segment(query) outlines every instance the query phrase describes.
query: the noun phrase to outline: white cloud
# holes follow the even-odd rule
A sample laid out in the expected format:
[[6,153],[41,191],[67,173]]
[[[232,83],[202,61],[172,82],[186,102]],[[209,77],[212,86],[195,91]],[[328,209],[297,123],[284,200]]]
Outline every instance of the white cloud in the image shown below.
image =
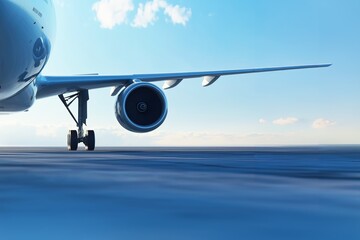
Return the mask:
[[258,120],[259,124],[266,124],[267,122],[267,120],[262,118]]
[[40,124],[38,125],[25,125],[23,126],[35,128],[34,129],[36,130],[36,135],[40,137],[48,137],[55,138],[59,136],[59,133],[65,134],[67,132],[62,130],[67,128],[70,129],[69,127],[64,125],[58,124]]
[[[139,3],[134,19],[131,22],[131,26],[139,28],[145,28],[153,24],[157,21],[159,12],[163,12],[164,15],[168,16],[173,24],[180,24],[185,26],[190,19],[192,14],[191,8],[182,7],[178,5],[174,5],[170,4],[165,0],[152,0],[145,3]],[[100,23],[102,28],[111,29],[117,25],[127,24],[128,15],[135,10],[133,0],[100,0],[94,4],[92,9],[96,12],[96,18]]]
[[147,2],[144,4],[140,3],[134,20],[133,21],[132,26],[135,27],[141,27],[146,28],[149,24],[153,24],[157,19],[157,15],[160,9],[161,8],[165,8],[167,5],[166,1],[162,0],[155,0]]
[[[359,143],[359,135],[356,131],[342,132],[324,132],[322,130],[320,135],[313,132],[284,132],[280,133],[274,132],[259,133],[255,132],[230,132],[196,131],[195,132],[159,130],[145,134],[136,134],[127,131],[117,124],[109,124],[91,124],[91,128],[96,130],[97,146],[202,146],[263,146],[286,145],[323,144],[332,144]],[[69,129],[74,129],[74,125],[72,122],[66,123],[53,123],[55,124],[29,122],[22,120],[16,120],[12,117],[3,117],[0,126],[1,137],[0,140],[0,146],[60,146],[65,148],[66,144],[66,135]]]
[[320,118],[318,119],[317,119],[313,122],[312,127],[315,129],[321,129],[326,128],[332,126],[336,124],[336,122],[330,120],[322,119],[324,118]]
[[182,24],[184,27],[190,19],[192,14],[192,10],[184,7],[181,7],[178,5],[175,6],[169,5],[165,8],[165,14],[169,16],[173,24]]
[[282,126],[295,124],[296,123],[299,121],[297,118],[293,117],[286,117],[288,118],[283,118],[277,119],[273,121],[273,124]]
[[127,17],[128,13],[134,10],[134,7],[133,0],[102,0],[95,3],[94,3],[92,8],[96,13],[97,20],[100,22],[102,28],[111,29],[115,26],[121,24],[123,24],[127,22]]
[[132,24],[133,27],[141,27],[146,28],[150,24],[154,24],[158,17],[157,16],[160,10],[163,10],[164,14],[169,17],[173,24],[181,24],[185,26],[190,19],[192,14],[191,9],[185,8],[178,5],[170,5],[167,1],[163,0],[153,0],[147,2],[144,4],[140,3],[134,20]]

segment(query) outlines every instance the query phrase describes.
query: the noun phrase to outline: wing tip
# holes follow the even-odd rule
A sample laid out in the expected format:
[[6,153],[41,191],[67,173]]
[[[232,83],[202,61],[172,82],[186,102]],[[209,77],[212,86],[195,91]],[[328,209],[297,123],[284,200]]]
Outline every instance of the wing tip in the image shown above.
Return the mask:
[[323,67],[330,67],[334,64],[330,63],[326,63],[328,64],[322,64]]

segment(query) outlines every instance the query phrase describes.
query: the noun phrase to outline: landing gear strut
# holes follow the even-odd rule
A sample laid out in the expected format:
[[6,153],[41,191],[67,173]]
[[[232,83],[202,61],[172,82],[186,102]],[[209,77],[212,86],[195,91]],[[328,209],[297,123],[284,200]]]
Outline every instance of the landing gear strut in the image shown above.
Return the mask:
[[[76,93],[69,96],[59,95],[60,99],[66,108],[77,125],[78,130],[70,130],[67,137],[67,143],[69,151],[77,151],[79,143],[84,143],[86,150],[91,151],[95,150],[95,134],[93,130],[84,131],[84,124],[86,127],[87,113],[87,103],[89,99],[89,94],[88,90],[81,90]],[[76,100],[78,100],[78,118],[77,120],[69,107]]]

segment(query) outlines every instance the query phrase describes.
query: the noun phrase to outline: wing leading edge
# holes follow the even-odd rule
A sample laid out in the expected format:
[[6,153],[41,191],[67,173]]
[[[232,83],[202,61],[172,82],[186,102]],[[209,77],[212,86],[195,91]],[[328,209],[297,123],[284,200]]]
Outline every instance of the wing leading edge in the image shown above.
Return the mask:
[[122,87],[132,83],[135,80],[147,82],[152,82],[165,81],[163,88],[168,89],[175,87],[185,79],[204,77],[202,84],[205,87],[209,86],[219,79],[222,76],[243,74],[256,73],[280,71],[317,68],[329,67],[332,64],[322,64],[318,65],[312,65],[294,66],[282,67],[264,68],[246,69],[236,70],[214,71],[179,73],[144,74],[124,75],[115,75],[111,76],[99,75],[60,76],[41,76],[35,81],[38,88],[37,98],[43,98],[53,96],[55,96],[69,92],[73,92],[88,89],[87,90],[108,87],[115,87],[113,94],[114,96]]

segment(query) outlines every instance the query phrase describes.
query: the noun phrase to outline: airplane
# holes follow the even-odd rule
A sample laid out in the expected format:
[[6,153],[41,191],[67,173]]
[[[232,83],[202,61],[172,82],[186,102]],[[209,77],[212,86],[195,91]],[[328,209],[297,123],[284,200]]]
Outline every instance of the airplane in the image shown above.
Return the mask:
[[[112,89],[110,94],[116,98],[115,115],[120,125],[131,132],[142,133],[150,132],[160,127],[165,120],[167,115],[168,106],[166,97],[162,89],[152,83],[160,81],[164,82],[163,90],[175,87],[186,79],[203,78],[202,86],[206,87],[211,85],[218,80],[221,76],[278,71],[329,67],[332,64],[326,64],[280,67],[233,70],[175,73],[147,74],[121,75],[114,76],[100,75],[54,76],[45,76],[41,74],[49,59],[55,34],[56,21],[54,4],[52,0],[0,0],[0,113],[27,112],[37,99],[58,96],[76,123],[77,130],[70,130],[67,136],[67,146],[70,151],[76,151],[80,143],[84,144],[86,150],[91,151],[95,150],[95,132],[91,130],[84,130],[87,122],[87,105],[89,98],[89,90],[108,87]],[[77,100],[77,118],[68,107]]]

